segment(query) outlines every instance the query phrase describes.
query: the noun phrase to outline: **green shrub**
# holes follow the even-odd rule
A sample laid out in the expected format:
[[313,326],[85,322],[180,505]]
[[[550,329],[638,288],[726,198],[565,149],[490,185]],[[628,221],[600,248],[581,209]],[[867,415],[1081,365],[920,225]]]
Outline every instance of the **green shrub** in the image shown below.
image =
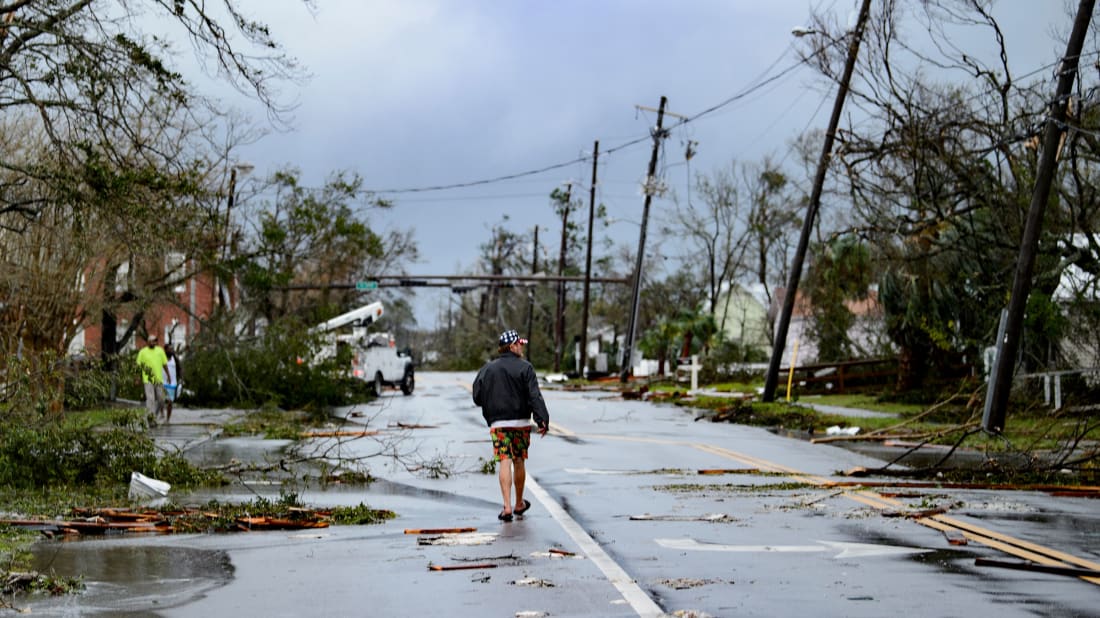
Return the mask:
[[219,477],[197,469],[178,455],[159,457],[154,441],[144,434],[120,427],[89,428],[78,423],[64,426],[56,424],[39,427],[12,426],[0,436],[0,485],[24,489],[58,486],[89,486],[128,483],[132,470],[178,485],[208,484]]
[[699,379],[703,383],[712,383],[724,381],[738,381],[748,383],[762,379],[759,373],[744,368],[745,364],[767,362],[768,354],[756,347],[728,341],[723,341],[716,346],[704,360]]

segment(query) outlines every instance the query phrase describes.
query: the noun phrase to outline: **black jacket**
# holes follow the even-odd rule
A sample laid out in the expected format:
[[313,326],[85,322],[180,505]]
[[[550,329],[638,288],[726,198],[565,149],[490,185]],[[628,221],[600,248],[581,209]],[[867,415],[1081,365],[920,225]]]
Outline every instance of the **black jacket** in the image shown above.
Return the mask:
[[549,414],[542,396],[533,367],[529,362],[508,351],[484,365],[478,373],[473,384],[472,391],[474,403],[482,408],[483,415],[488,425],[500,420],[530,420],[533,414],[536,425],[541,428],[549,424]]

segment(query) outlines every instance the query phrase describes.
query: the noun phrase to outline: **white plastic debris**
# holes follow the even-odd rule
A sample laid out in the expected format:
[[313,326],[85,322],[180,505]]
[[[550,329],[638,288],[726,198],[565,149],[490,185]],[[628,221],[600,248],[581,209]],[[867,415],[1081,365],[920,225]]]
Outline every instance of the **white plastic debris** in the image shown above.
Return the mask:
[[860,428],[855,426],[843,428],[839,426],[831,426],[826,429],[826,434],[830,436],[835,436],[842,435],[853,436],[859,433]]
[[159,498],[166,497],[171,486],[169,483],[152,478],[135,471],[132,471],[129,492],[130,499],[141,498]]

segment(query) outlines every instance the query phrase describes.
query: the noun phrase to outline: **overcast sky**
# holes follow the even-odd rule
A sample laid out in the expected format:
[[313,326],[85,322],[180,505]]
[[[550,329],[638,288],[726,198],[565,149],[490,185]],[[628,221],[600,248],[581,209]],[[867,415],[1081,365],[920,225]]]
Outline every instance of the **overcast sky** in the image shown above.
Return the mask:
[[[797,63],[797,43],[790,33],[817,8],[854,22],[856,0],[553,0],[319,0],[313,13],[295,1],[247,0],[242,6],[270,25],[273,33],[313,76],[304,86],[286,86],[285,95],[298,103],[291,132],[274,133],[238,153],[262,176],[288,163],[302,169],[305,184],[318,187],[334,169],[361,173],[367,187],[396,202],[394,210],[370,215],[372,226],[414,228],[423,259],[407,268],[412,274],[448,274],[470,270],[493,225],[509,215],[509,228],[520,234],[541,225],[540,242],[545,247],[559,230],[547,194],[572,179],[587,202],[591,163],[584,162],[514,180],[440,191],[400,192],[390,191],[466,183],[544,168],[589,155],[597,138],[602,153],[642,137],[639,143],[600,158],[598,199],[619,222],[607,230],[618,242],[636,242],[643,201],[640,191],[651,149],[647,135],[657,116],[635,106],[657,107],[661,95],[667,96],[669,111],[691,117],[746,90],[764,76],[772,76]],[[815,72],[803,66],[745,98],[676,129],[665,142],[661,161],[665,182],[680,196],[687,195],[689,176],[768,155],[785,159],[791,140],[807,129],[824,129],[834,96]],[[1019,63],[1025,71],[1053,62],[1062,43],[1053,40],[1049,23],[1068,24],[1064,0],[1003,1],[998,11],[1008,38],[1027,49]],[[431,326],[447,290],[418,291],[420,326]],[[669,199],[655,199],[653,209],[658,218],[673,206]],[[696,156],[687,164],[683,153],[688,140],[698,141]],[[248,111],[247,102],[232,102]]]

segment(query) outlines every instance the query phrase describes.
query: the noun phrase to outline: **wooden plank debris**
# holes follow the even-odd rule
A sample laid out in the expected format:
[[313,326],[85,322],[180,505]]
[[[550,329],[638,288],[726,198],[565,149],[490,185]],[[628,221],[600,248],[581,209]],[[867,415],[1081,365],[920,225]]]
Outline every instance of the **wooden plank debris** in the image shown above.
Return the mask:
[[478,564],[443,565],[434,565],[430,564],[428,568],[433,571],[444,571],[467,570],[473,570],[495,568],[498,566],[492,563],[480,563]]
[[60,531],[66,534],[105,534],[109,532],[139,532],[162,533],[172,532],[174,528],[166,521],[109,522],[105,521],[86,521],[72,520],[68,521],[54,520],[0,520],[0,524],[4,524],[16,527],[56,531]]
[[573,552],[571,552],[557,548],[550,548],[548,553],[569,557],[577,555]]
[[964,546],[968,545],[968,540],[964,534],[957,530],[951,529],[945,529],[943,533],[949,544],[956,546]]
[[[111,508],[90,509],[77,507],[72,509],[73,515],[80,518],[69,520],[10,520],[0,521],[15,526],[69,534],[95,535],[116,532],[154,533],[160,534],[193,529],[203,520],[215,520],[222,516],[216,513],[193,510],[164,512],[150,511],[131,511],[127,509]],[[245,517],[236,518],[228,530],[289,530],[325,528],[331,524],[323,518],[327,515],[323,512],[297,507],[290,507],[291,516],[283,518],[267,516]]]
[[472,527],[457,527],[455,528],[437,528],[415,529],[405,529],[403,533],[407,535],[414,534],[418,535],[422,534],[426,535],[439,534],[452,534],[476,532],[478,528]]
[[321,528],[325,528],[329,527],[329,523],[324,521],[304,519],[288,519],[263,516],[261,517],[240,517],[235,520],[239,527],[245,530],[291,530]]
[[1029,562],[1006,561],[983,558],[977,558],[974,565],[981,566],[988,566],[1045,573],[1078,577],[1090,577],[1095,578],[1100,577],[1100,570],[1074,567],[1045,565]]

